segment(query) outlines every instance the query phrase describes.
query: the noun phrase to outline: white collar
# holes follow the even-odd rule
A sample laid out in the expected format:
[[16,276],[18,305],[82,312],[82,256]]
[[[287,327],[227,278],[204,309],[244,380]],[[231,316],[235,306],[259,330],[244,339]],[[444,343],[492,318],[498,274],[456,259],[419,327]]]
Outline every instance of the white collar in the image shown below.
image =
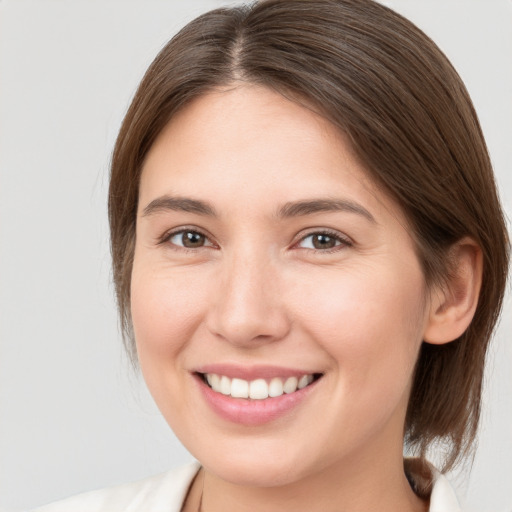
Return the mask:
[[462,512],[453,488],[446,477],[434,468],[432,469],[433,476],[433,485],[430,500],[430,505],[429,512]]

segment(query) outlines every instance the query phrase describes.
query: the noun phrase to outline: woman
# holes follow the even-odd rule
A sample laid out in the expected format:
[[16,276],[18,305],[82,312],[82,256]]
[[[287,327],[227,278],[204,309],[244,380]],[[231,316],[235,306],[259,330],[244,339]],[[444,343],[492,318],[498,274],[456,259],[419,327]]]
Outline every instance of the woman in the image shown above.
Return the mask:
[[[200,464],[135,484],[73,498],[43,510],[110,510],[257,511],[460,510],[446,480],[426,461],[429,448],[438,441],[446,443],[445,471],[470,452],[478,423],[483,366],[487,345],[499,311],[506,279],[508,242],[487,152],[471,102],[457,74],[435,45],[409,22],[379,4],[365,0],[269,0],[247,7],[213,11],[188,24],[159,54],[144,77],[119,133],[112,164],[109,206],[115,286],[127,344],[167,422]],[[403,460],[403,444],[417,457]]]

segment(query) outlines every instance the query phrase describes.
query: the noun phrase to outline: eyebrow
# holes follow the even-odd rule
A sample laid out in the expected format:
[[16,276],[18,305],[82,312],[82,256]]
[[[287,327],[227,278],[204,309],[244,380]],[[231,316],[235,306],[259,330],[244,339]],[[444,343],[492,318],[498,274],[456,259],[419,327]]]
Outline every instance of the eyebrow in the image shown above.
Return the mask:
[[218,216],[213,206],[206,202],[189,198],[164,195],[153,200],[145,207],[142,213],[143,217],[166,211],[180,211],[194,213],[201,215],[214,217]]
[[289,202],[282,206],[277,213],[278,217],[283,218],[312,215],[318,213],[339,211],[357,214],[362,216],[373,223],[377,223],[375,219],[369,211],[359,204],[349,200],[341,199],[322,198],[302,201]]
[[[377,223],[375,219],[369,211],[357,203],[343,199],[322,198],[318,199],[304,200],[286,203],[277,211],[277,218],[286,218],[304,216],[320,213],[341,211],[360,215],[373,223]],[[184,197],[164,195],[153,200],[145,207],[142,213],[143,217],[166,211],[179,211],[214,217],[218,217],[216,210],[212,205],[204,201]]]

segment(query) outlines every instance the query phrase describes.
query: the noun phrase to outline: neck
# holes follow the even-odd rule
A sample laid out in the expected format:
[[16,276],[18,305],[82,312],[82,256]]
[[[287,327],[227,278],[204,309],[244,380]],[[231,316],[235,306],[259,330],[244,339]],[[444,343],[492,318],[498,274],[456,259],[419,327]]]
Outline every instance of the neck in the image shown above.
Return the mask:
[[382,512],[395,512],[399,510],[411,512],[427,512],[428,504],[416,496],[410,487],[403,470],[402,458],[396,461],[387,460],[383,465],[374,460],[365,468],[361,468],[361,460],[344,468],[329,466],[313,476],[309,476],[290,484],[277,487],[262,487],[232,484],[203,469],[194,483],[189,502],[190,507],[183,509],[187,512],[219,512],[227,510],[237,510],[237,512],[342,512],[366,512],[370,510],[378,510]]

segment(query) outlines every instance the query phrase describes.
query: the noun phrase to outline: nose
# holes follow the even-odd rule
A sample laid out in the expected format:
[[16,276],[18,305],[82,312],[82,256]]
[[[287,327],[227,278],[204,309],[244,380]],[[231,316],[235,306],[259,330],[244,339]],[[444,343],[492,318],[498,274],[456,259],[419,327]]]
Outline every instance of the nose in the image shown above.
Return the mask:
[[283,298],[277,265],[271,263],[267,257],[259,257],[255,254],[239,253],[224,261],[218,277],[215,296],[212,301],[207,318],[207,324],[210,331],[215,335],[235,345],[250,348],[277,341],[285,337],[290,329],[290,324]]

